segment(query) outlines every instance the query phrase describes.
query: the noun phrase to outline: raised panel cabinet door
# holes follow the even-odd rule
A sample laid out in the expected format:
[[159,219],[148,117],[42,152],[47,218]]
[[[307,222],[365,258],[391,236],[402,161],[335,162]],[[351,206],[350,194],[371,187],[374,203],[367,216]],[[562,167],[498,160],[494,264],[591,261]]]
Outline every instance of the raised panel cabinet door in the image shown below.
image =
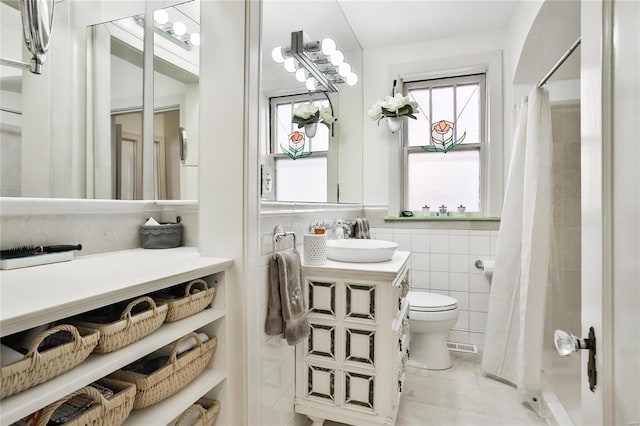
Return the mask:
[[366,320],[375,323],[376,319],[376,285],[366,285],[345,283],[345,319],[351,319]]
[[360,364],[360,366],[364,366],[375,367],[375,336],[376,334],[374,330],[363,330],[350,327],[345,327],[345,350],[344,363],[349,363]]
[[322,367],[316,365],[308,364],[306,365],[307,373],[305,378],[306,380],[306,397],[313,400],[316,400],[336,404],[336,370],[333,368]]
[[308,344],[307,355],[310,355],[323,358],[327,361],[331,361],[335,362],[336,356],[336,325],[328,325],[318,324],[311,322],[310,325],[310,331],[308,339]]
[[307,292],[309,313],[313,315],[320,315],[329,317],[335,320],[336,318],[336,282],[325,282],[317,280],[307,280]]
[[342,375],[344,382],[344,400],[343,405],[346,407],[368,410],[375,413],[374,398],[375,394],[376,378],[375,374],[363,374],[345,370]]

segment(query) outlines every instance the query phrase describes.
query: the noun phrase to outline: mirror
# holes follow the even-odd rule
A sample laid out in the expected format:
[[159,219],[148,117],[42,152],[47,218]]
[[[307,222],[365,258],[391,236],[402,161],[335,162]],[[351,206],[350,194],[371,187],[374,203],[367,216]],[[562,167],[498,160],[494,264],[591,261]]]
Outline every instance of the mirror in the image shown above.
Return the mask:
[[[262,18],[261,125],[260,130],[262,181],[262,201],[362,203],[362,154],[363,99],[362,80],[363,74],[362,49],[336,1],[311,2],[264,0]],[[291,47],[293,32],[303,31],[307,37],[306,41],[320,41],[325,38],[332,38],[359,79],[355,85],[337,84],[338,92],[326,93],[317,91],[309,92],[304,84],[296,80],[295,73],[287,72],[281,63],[276,63],[272,58],[272,51],[276,46]],[[327,107],[338,120],[330,127],[319,123],[313,138],[306,127],[298,128],[297,124],[291,122],[293,112],[298,106],[311,103],[320,109]],[[290,139],[296,130],[305,135],[303,152],[307,157],[301,155],[294,160],[287,153],[296,152],[300,143]]]
[[[156,10],[153,14],[153,36],[154,56],[152,73],[145,73],[143,65],[144,15],[137,15],[88,27],[87,34],[89,56],[87,78],[89,90],[95,99],[89,121],[97,131],[93,131],[95,198],[110,198],[132,200],[145,198],[144,185],[150,185],[153,199],[197,199],[197,138],[198,114],[199,34],[199,2],[190,2]],[[143,86],[145,78],[153,78],[153,149],[145,151],[144,130]],[[145,164],[152,164],[151,179],[146,183],[143,174]],[[190,143],[192,154],[187,154],[186,143]],[[185,137],[190,129],[192,134],[190,138]],[[153,158],[145,159],[146,154]]]
[[[156,184],[149,198],[197,199],[197,162],[198,70],[199,48],[193,48],[185,55],[179,46],[162,36],[154,35],[154,70],[143,70],[142,65],[144,41],[143,28],[133,17],[144,16],[146,2],[104,0],[91,2],[77,1],[56,2],[50,48],[40,76],[5,66],[0,66],[0,127],[2,140],[0,156],[2,175],[1,196],[84,198],[138,198],[132,185],[117,190],[117,163],[127,171],[123,180],[134,181],[137,172],[131,171],[138,160],[134,142],[124,142],[118,154],[115,148],[115,125],[118,120],[129,121],[123,116],[125,112],[143,114],[142,88],[144,81],[154,79],[156,95],[149,103],[159,114],[172,110],[175,117],[154,125],[162,130],[165,143],[165,175],[157,172],[150,175]],[[24,47],[18,0],[0,0],[2,56],[28,61],[32,56]],[[199,23],[199,6],[189,6],[182,1],[165,0],[157,3],[180,14],[187,28]],[[187,145],[179,143],[178,131],[181,126],[186,136]],[[163,153],[156,148],[152,153],[157,164]],[[185,161],[181,162],[180,147],[188,149]],[[173,189],[157,190],[163,180]],[[131,17],[125,29],[123,17]]]
[[20,2],[24,40],[26,46],[32,54],[31,64],[29,70],[34,73],[40,74],[42,64],[45,59],[49,46],[51,35],[54,13],[55,0],[37,0],[28,2],[24,1]]

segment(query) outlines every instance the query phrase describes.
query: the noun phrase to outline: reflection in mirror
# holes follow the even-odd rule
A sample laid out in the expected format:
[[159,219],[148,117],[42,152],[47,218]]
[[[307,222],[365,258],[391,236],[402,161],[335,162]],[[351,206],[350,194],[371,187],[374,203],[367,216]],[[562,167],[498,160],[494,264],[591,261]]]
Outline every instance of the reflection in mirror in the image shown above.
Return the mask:
[[[336,1],[312,2],[264,0],[262,13],[262,40],[261,109],[263,118],[260,132],[261,136],[262,200],[275,201],[319,202],[341,202],[360,203],[362,199],[362,131],[363,120],[362,93],[362,50],[339,6]],[[338,92],[324,94],[307,84],[310,76],[300,69],[296,70],[285,63],[293,72],[286,71],[282,61],[276,62],[272,57],[272,51],[280,45],[283,49],[277,49],[286,57],[289,53],[289,48],[297,44],[294,33],[304,32],[306,42],[316,42],[330,37],[334,40],[360,81],[354,85],[336,84]],[[312,104],[320,109],[327,107],[337,121],[331,126],[325,126],[320,119],[315,129],[292,122],[295,108],[305,104]],[[263,181],[270,178],[268,185]]]
[[[94,198],[137,199],[143,198],[143,87],[145,75],[143,67],[144,31],[144,15],[137,15],[87,27],[87,60],[88,116],[87,125],[88,145],[93,147]],[[197,130],[198,124],[199,2],[192,2],[154,11],[154,106],[154,111],[153,160],[153,198],[158,199],[197,199]],[[181,163],[180,128],[189,133],[189,156]]]
[[[198,90],[200,30],[199,20],[200,14],[199,1],[192,1],[172,7],[154,10],[154,142],[156,157],[154,179],[154,193],[158,199],[196,199],[197,195],[198,137]],[[184,161],[180,160],[186,147],[186,154]],[[181,144],[188,142],[188,147]]]
[[132,16],[121,19],[87,27],[87,86],[92,102],[87,105],[89,110],[88,117],[87,132],[93,143],[94,157],[94,198],[142,199],[142,141],[143,77],[143,55],[144,31]]
[[273,168],[276,172],[275,177],[275,201],[327,202],[328,198],[328,192],[329,182],[335,182],[337,172],[335,168],[329,169],[330,146],[333,138],[330,126],[320,124],[316,124],[312,134],[307,126],[300,127],[292,121],[293,111],[306,105],[310,104],[321,110],[327,107],[333,114],[338,115],[332,108],[329,96],[337,100],[337,94],[333,93],[325,97],[322,93],[306,95],[276,96],[270,98],[271,156],[273,163]]
[[[0,137],[2,142],[0,146],[1,196],[21,196],[22,152],[21,142],[22,136],[22,71],[18,68],[0,65]],[[1,35],[0,39],[2,56],[18,60],[22,58],[22,31],[20,14],[17,2],[12,3],[0,2]]]

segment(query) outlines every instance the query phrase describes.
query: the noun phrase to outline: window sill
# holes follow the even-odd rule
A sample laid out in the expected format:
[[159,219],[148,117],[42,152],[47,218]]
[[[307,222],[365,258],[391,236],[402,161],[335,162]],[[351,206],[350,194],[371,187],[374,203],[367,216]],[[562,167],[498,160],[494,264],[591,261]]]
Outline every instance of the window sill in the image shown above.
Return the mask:
[[385,216],[384,219],[385,222],[402,222],[406,221],[415,222],[463,222],[467,221],[480,222],[499,222],[501,217],[491,217],[469,216],[448,216],[444,217],[436,216],[415,216],[409,217],[389,216]]

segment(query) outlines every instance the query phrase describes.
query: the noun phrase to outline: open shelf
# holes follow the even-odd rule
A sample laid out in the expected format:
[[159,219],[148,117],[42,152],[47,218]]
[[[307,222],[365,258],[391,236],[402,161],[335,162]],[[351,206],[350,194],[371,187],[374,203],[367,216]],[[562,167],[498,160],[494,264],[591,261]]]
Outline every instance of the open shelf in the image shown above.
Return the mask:
[[149,293],[177,284],[224,271],[234,262],[229,259],[203,257],[194,247],[180,247],[171,249],[155,250],[133,249],[78,257],[72,261],[0,272],[0,278],[2,282],[0,304],[0,335],[5,336],[27,329],[46,324],[84,312]]
[[[226,311],[219,309],[207,309],[199,313],[179,321],[163,324],[158,330],[142,339],[117,351],[106,354],[92,354],[81,364],[69,371],[46,382],[2,400],[2,408],[0,414],[0,425],[8,425],[37,410],[82,387],[97,380],[153,351],[174,341],[190,332],[201,328],[224,317]],[[208,377],[214,370],[208,370],[200,377]],[[163,423],[146,423],[150,425]]]
[[138,410],[134,410],[124,423],[127,426],[139,426],[162,425],[170,423],[167,419],[174,419],[196,401],[225,380],[226,376],[224,372],[216,370],[206,370],[183,389],[170,397],[152,406]]

